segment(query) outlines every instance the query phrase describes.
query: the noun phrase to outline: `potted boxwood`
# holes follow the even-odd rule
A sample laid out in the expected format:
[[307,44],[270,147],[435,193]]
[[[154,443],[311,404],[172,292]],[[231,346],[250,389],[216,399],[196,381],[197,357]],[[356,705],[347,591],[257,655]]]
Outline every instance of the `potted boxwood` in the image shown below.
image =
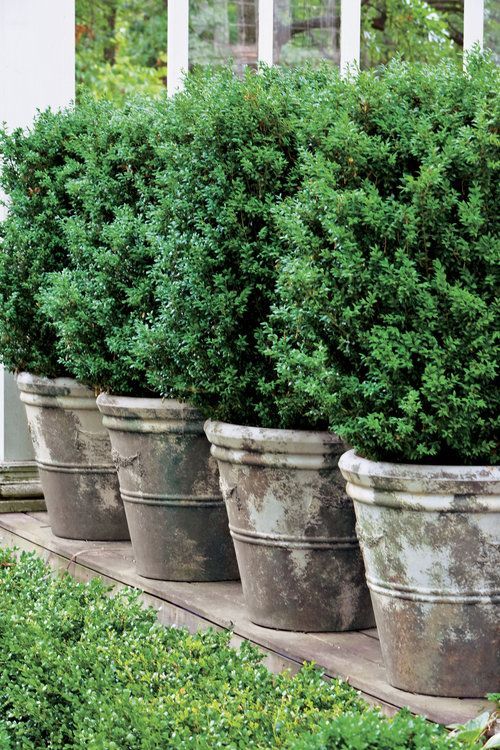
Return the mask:
[[308,140],[301,127],[323,99],[327,105],[320,116],[335,117],[345,89],[337,74],[326,68],[316,72],[268,69],[236,79],[229,70],[200,78],[174,104],[182,137],[177,140],[173,154],[175,173],[154,216],[155,233],[162,239],[154,272],[158,309],[138,332],[137,349],[152,387],[165,394],[189,401],[211,418],[205,426],[219,469],[247,607],[252,620],[260,625],[293,630],[342,630],[372,626],[372,613],[359,548],[354,529],[354,512],[336,468],[343,444],[316,419],[281,419],[276,409],[273,365],[264,353],[260,327],[270,311],[281,244],[272,226],[272,211],[279,198],[293,194],[297,187],[297,161],[302,143]]
[[80,208],[64,222],[66,246],[71,262],[68,267],[51,275],[42,295],[43,308],[58,334],[59,359],[74,376],[100,393],[97,402],[110,437],[138,572],[149,578],[192,581],[237,579],[237,567],[227,526],[227,515],[218,485],[217,468],[204,433],[202,416],[189,405],[172,399],[164,400],[147,384],[145,371],[138,366],[131,350],[138,321],[154,307],[148,275],[155,251],[146,217],[162,190],[156,183],[170,159],[170,120],[168,104],[140,99],[113,113],[85,145],[83,168],[77,180]]
[[288,380],[305,413],[323,414],[332,429],[355,448],[342,457],[339,464],[356,509],[357,525],[389,682],[403,690],[447,696],[481,696],[499,682],[498,631],[500,527],[498,448],[498,300],[495,296],[495,268],[499,252],[498,179],[498,70],[489,59],[471,58],[466,72],[447,63],[432,68],[395,63],[382,72],[360,75],[350,109],[351,135],[335,122],[315,156],[304,163],[304,190],[280,212],[280,228],[289,241],[290,255],[282,267],[270,341],[280,377]]
[[0,359],[8,369],[17,372],[21,398],[25,405],[52,531],[58,536],[96,540],[127,539],[128,532],[107,434],[98,411],[93,390],[75,381],[57,358],[55,331],[40,307],[39,294],[47,274],[66,265],[68,258],[61,222],[76,208],[79,196],[68,191],[68,181],[77,181],[82,165],[81,140],[94,130],[96,113],[94,105],[89,106],[57,113],[49,111],[40,114],[29,131],[0,132],[0,152],[2,156],[1,186],[8,199],[8,216],[0,226]]

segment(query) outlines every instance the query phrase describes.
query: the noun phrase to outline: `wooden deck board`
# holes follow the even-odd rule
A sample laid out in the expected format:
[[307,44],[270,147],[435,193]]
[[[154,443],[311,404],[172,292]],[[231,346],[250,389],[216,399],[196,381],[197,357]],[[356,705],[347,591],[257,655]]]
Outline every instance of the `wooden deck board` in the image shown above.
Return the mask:
[[345,633],[294,633],[263,628],[252,623],[247,617],[240,584],[236,582],[206,583],[185,583],[158,581],[142,578],[135,571],[131,546],[128,542],[92,543],[56,538],[47,523],[47,513],[9,513],[0,517],[0,544],[4,546],[17,545],[20,549],[37,550],[56,570],[66,570],[82,581],[98,575],[114,587],[130,586],[141,590],[143,601],[154,606],[162,623],[186,627],[192,631],[202,628],[211,627],[233,630],[233,643],[250,640],[263,650],[268,666],[275,671],[290,667],[294,671],[305,661],[315,661],[329,677],[342,677],[359,690],[372,702],[376,702],[390,713],[404,705],[438,723],[464,722],[488,707],[488,701],[440,698],[406,693],[390,686],[386,681],[376,629]]

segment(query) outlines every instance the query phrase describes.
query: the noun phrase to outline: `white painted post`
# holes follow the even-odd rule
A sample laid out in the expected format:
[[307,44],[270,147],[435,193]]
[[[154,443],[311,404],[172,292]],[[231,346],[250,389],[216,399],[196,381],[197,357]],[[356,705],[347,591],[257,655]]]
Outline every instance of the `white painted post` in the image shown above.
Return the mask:
[[184,74],[187,73],[189,64],[189,0],[169,0],[168,5],[168,31],[167,54],[167,88],[169,96],[182,89]]
[[464,0],[464,34],[463,39],[464,57],[466,57],[466,53],[472,49],[475,44],[479,44],[480,48],[483,49],[484,29],[484,0]]
[[[30,125],[37,109],[53,108],[57,109],[70,103],[75,94],[75,17],[74,0],[0,0],[0,122],[5,122],[9,129]],[[40,501],[25,499],[40,497],[41,493],[23,407],[19,400],[14,377],[0,366],[0,510],[21,510],[40,506]]]
[[346,75],[351,65],[359,65],[360,59],[361,19],[361,0],[341,0],[340,21],[340,68],[342,75]]
[[274,64],[274,0],[259,0],[258,7],[258,61],[270,66]]

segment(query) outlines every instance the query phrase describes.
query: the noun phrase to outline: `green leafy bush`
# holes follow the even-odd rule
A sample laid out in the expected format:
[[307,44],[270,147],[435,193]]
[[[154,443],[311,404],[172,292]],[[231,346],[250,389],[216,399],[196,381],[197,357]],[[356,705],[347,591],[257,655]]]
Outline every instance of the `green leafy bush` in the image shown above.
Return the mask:
[[148,391],[145,376],[131,355],[131,345],[138,319],[149,311],[153,305],[151,283],[146,276],[154,257],[148,235],[147,213],[154,200],[154,190],[157,174],[168,155],[168,130],[165,117],[166,103],[137,99],[120,108],[105,102],[94,104],[95,122],[92,133],[81,139],[82,166],[76,178],[68,180],[67,190],[79,198],[77,209],[65,219],[62,229],[69,262],[67,267],[48,276],[40,296],[44,313],[51,321],[57,333],[59,357],[68,371],[82,383],[124,395],[143,395]]
[[7,367],[14,371],[27,370],[35,374],[52,377],[64,374],[56,353],[54,330],[39,305],[37,296],[47,272],[63,269],[69,261],[63,233],[63,222],[72,210],[74,197],[69,194],[67,188],[68,180],[77,178],[81,174],[82,160],[80,149],[81,135],[92,130],[94,118],[92,106],[75,111],[70,109],[57,113],[49,111],[40,113],[29,132],[18,129],[11,134],[0,130],[0,155],[4,163],[0,174],[0,186],[7,196],[9,207],[8,217],[0,225],[0,358]]
[[173,112],[171,162],[161,177],[165,192],[153,219],[158,258],[154,271],[159,312],[149,318],[138,335],[136,353],[147,370],[151,387],[163,394],[188,400],[215,418],[265,426],[279,426],[273,395],[265,385],[274,380],[272,360],[263,354],[261,323],[266,320],[272,305],[281,245],[271,216],[277,203],[298,189],[297,161],[315,111],[320,121],[333,118],[346,87],[334,70],[325,66],[319,70],[286,71],[278,69],[263,69],[260,75],[250,72],[240,81],[230,70],[202,73],[188,79],[186,91],[174,99]]
[[193,635],[184,630],[159,626],[153,609],[144,610],[133,591],[125,589],[111,598],[98,578],[84,585],[67,576],[56,578],[39,558],[23,553],[17,562],[10,551],[0,551],[0,732],[10,740],[11,746],[25,750],[138,750],[162,748],[211,750],[215,748],[279,748],[315,727],[321,718],[332,719],[343,711],[362,712],[367,707],[354,690],[341,681],[325,682],[313,666],[306,666],[295,676],[272,674],[261,663],[261,654],[247,642],[237,651],[229,646],[230,634],[210,631]]
[[460,464],[498,461],[495,437],[498,433],[499,393],[497,388],[499,311],[497,293],[499,250],[499,71],[490,59],[471,58],[466,74],[450,63],[429,67],[396,63],[377,73],[362,73],[353,85],[345,110],[330,126],[313,152],[304,153],[302,190],[279,209],[277,221],[290,254],[282,264],[278,285],[279,303],[274,312],[269,348],[276,363],[279,381],[288,385],[292,396],[279,398],[278,408],[285,423],[307,413],[313,419],[326,418],[331,428],[367,458]]
[[373,710],[362,714],[346,713],[323,725],[318,732],[302,738],[293,744],[293,750],[461,750],[479,748],[478,744],[474,742],[462,743],[451,738],[441,726],[431,724],[421,717],[413,716],[410,712],[403,710],[390,719]]

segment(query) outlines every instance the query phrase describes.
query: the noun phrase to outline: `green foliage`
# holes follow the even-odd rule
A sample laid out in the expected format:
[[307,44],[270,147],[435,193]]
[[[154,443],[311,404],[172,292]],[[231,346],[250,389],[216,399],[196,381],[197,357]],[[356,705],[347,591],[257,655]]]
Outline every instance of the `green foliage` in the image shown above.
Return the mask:
[[287,385],[290,393],[278,403],[283,422],[292,422],[306,413],[311,419],[326,418],[334,431],[366,457],[403,461],[467,463],[498,462],[494,435],[498,433],[499,395],[494,383],[498,373],[498,300],[495,294],[500,246],[498,205],[499,193],[499,72],[489,59],[471,58],[467,74],[450,64],[428,67],[395,62],[379,73],[365,73],[352,83],[351,94],[344,99],[345,110],[332,120],[314,149],[303,155],[303,189],[277,212],[281,234],[291,253],[282,264],[278,285],[279,299],[269,340],[281,382]]
[[55,349],[55,335],[52,327],[39,307],[37,296],[47,272],[64,268],[69,263],[63,232],[63,222],[70,213],[76,196],[70,196],[67,190],[67,181],[77,179],[81,173],[82,159],[80,148],[82,134],[90,132],[94,121],[93,111],[91,106],[77,111],[69,110],[59,113],[47,111],[40,114],[28,132],[18,129],[11,134],[0,130],[0,154],[3,160],[3,168],[0,174],[0,185],[8,199],[9,211],[8,218],[0,224],[0,359],[12,371],[28,370],[35,374],[53,377],[63,374]]
[[98,578],[84,585],[67,576],[54,579],[47,565],[35,556],[23,553],[18,561],[5,549],[0,558],[0,738],[8,736],[12,747],[27,750],[138,750],[162,748],[211,750],[215,748],[283,748],[293,738],[313,729],[321,718],[331,720],[343,711],[362,712],[367,707],[352,688],[341,681],[326,682],[312,665],[306,666],[293,678],[286,673],[274,676],[262,665],[260,652],[246,642],[236,651],[229,646],[230,634],[210,631],[193,635],[184,630],[159,626],[153,609],[143,610],[136,593],[125,589],[111,598]]
[[[452,725],[448,728],[453,730],[450,736],[461,742],[467,746],[476,746],[479,742],[483,747],[483,743],[487,736],[493,728],[498,718],[498,712],[485,711],[464,724],[458,724]],[[500,747],[500,733],[487,739],[484,748],[491,748]]]
[[459,42],[463,27],[463,8],[460,2],[451,2],[444,6],[448,11],[442,11],[443,5],[425,0],[372,0],[362,4],[362,67],[367,68],[386,63],[396,56],[402,56],[405,60],[437,63],[446,58],[458,58],[462,51]]
[[165,93],[166,67],[167,8],[164,0],[76,0],[76,75],[78,100],[89,93],[99,99],[104,99],[120,104],[125,103],[129,97],[137,94],[157,96]]
[[475,741],[462,742],[449,736],[441,726],[431,724],[421,717],[414,716],[408,711],[403,710],[390,719],[373,710],[363,714],[347,713],[321,725],[318,731],[311,735],[300,739],[292,745],[293,750],[473,750],[480,747]]
[[297,185],[297,162],[303,129],[328,87],[330,104],[341,98],[344,85],[336,72],[326,66],[317,72],[264,69],[259,76],[248,72],[241,81],[228,69],[200,74],[189,79],[186,91],[174,99],[171,115],[172,142],[169,161],[158,185],[164,195],[152,219],[158,257],[154,272],[159,310],[139,332],[136,352],[155,391],[190,401],[216,418],[250,424],[277,425],[273,394],[263,391],[259,380],[273,380],[271,360],[260,351],[261,323],[267,318],[272,301],[281,248],[271,215],[277,201],[295,192]]
[[146,274],[153,261],[153,252],[149,241],[146,214],[153,202],[156,174],[169,151],[167,133],[164,125],[165,103],[137,99],[118,109],[106,102],[91,105],[95,119],[92,133],[82,137],[80,147],[83,163],[78,175],[67,183],[68,193],[78,196],[78,208],[63,223],[64,243],[69,259],[68,267],[48,276],[40,297],[43,310],[57,332],[59,357],[68,371],[82,383],[123,395],[144,395],[147,391],[144,373],[138,369],[131,355],[131,341],[135,334],[136,320],[152,308],[151,287]]

